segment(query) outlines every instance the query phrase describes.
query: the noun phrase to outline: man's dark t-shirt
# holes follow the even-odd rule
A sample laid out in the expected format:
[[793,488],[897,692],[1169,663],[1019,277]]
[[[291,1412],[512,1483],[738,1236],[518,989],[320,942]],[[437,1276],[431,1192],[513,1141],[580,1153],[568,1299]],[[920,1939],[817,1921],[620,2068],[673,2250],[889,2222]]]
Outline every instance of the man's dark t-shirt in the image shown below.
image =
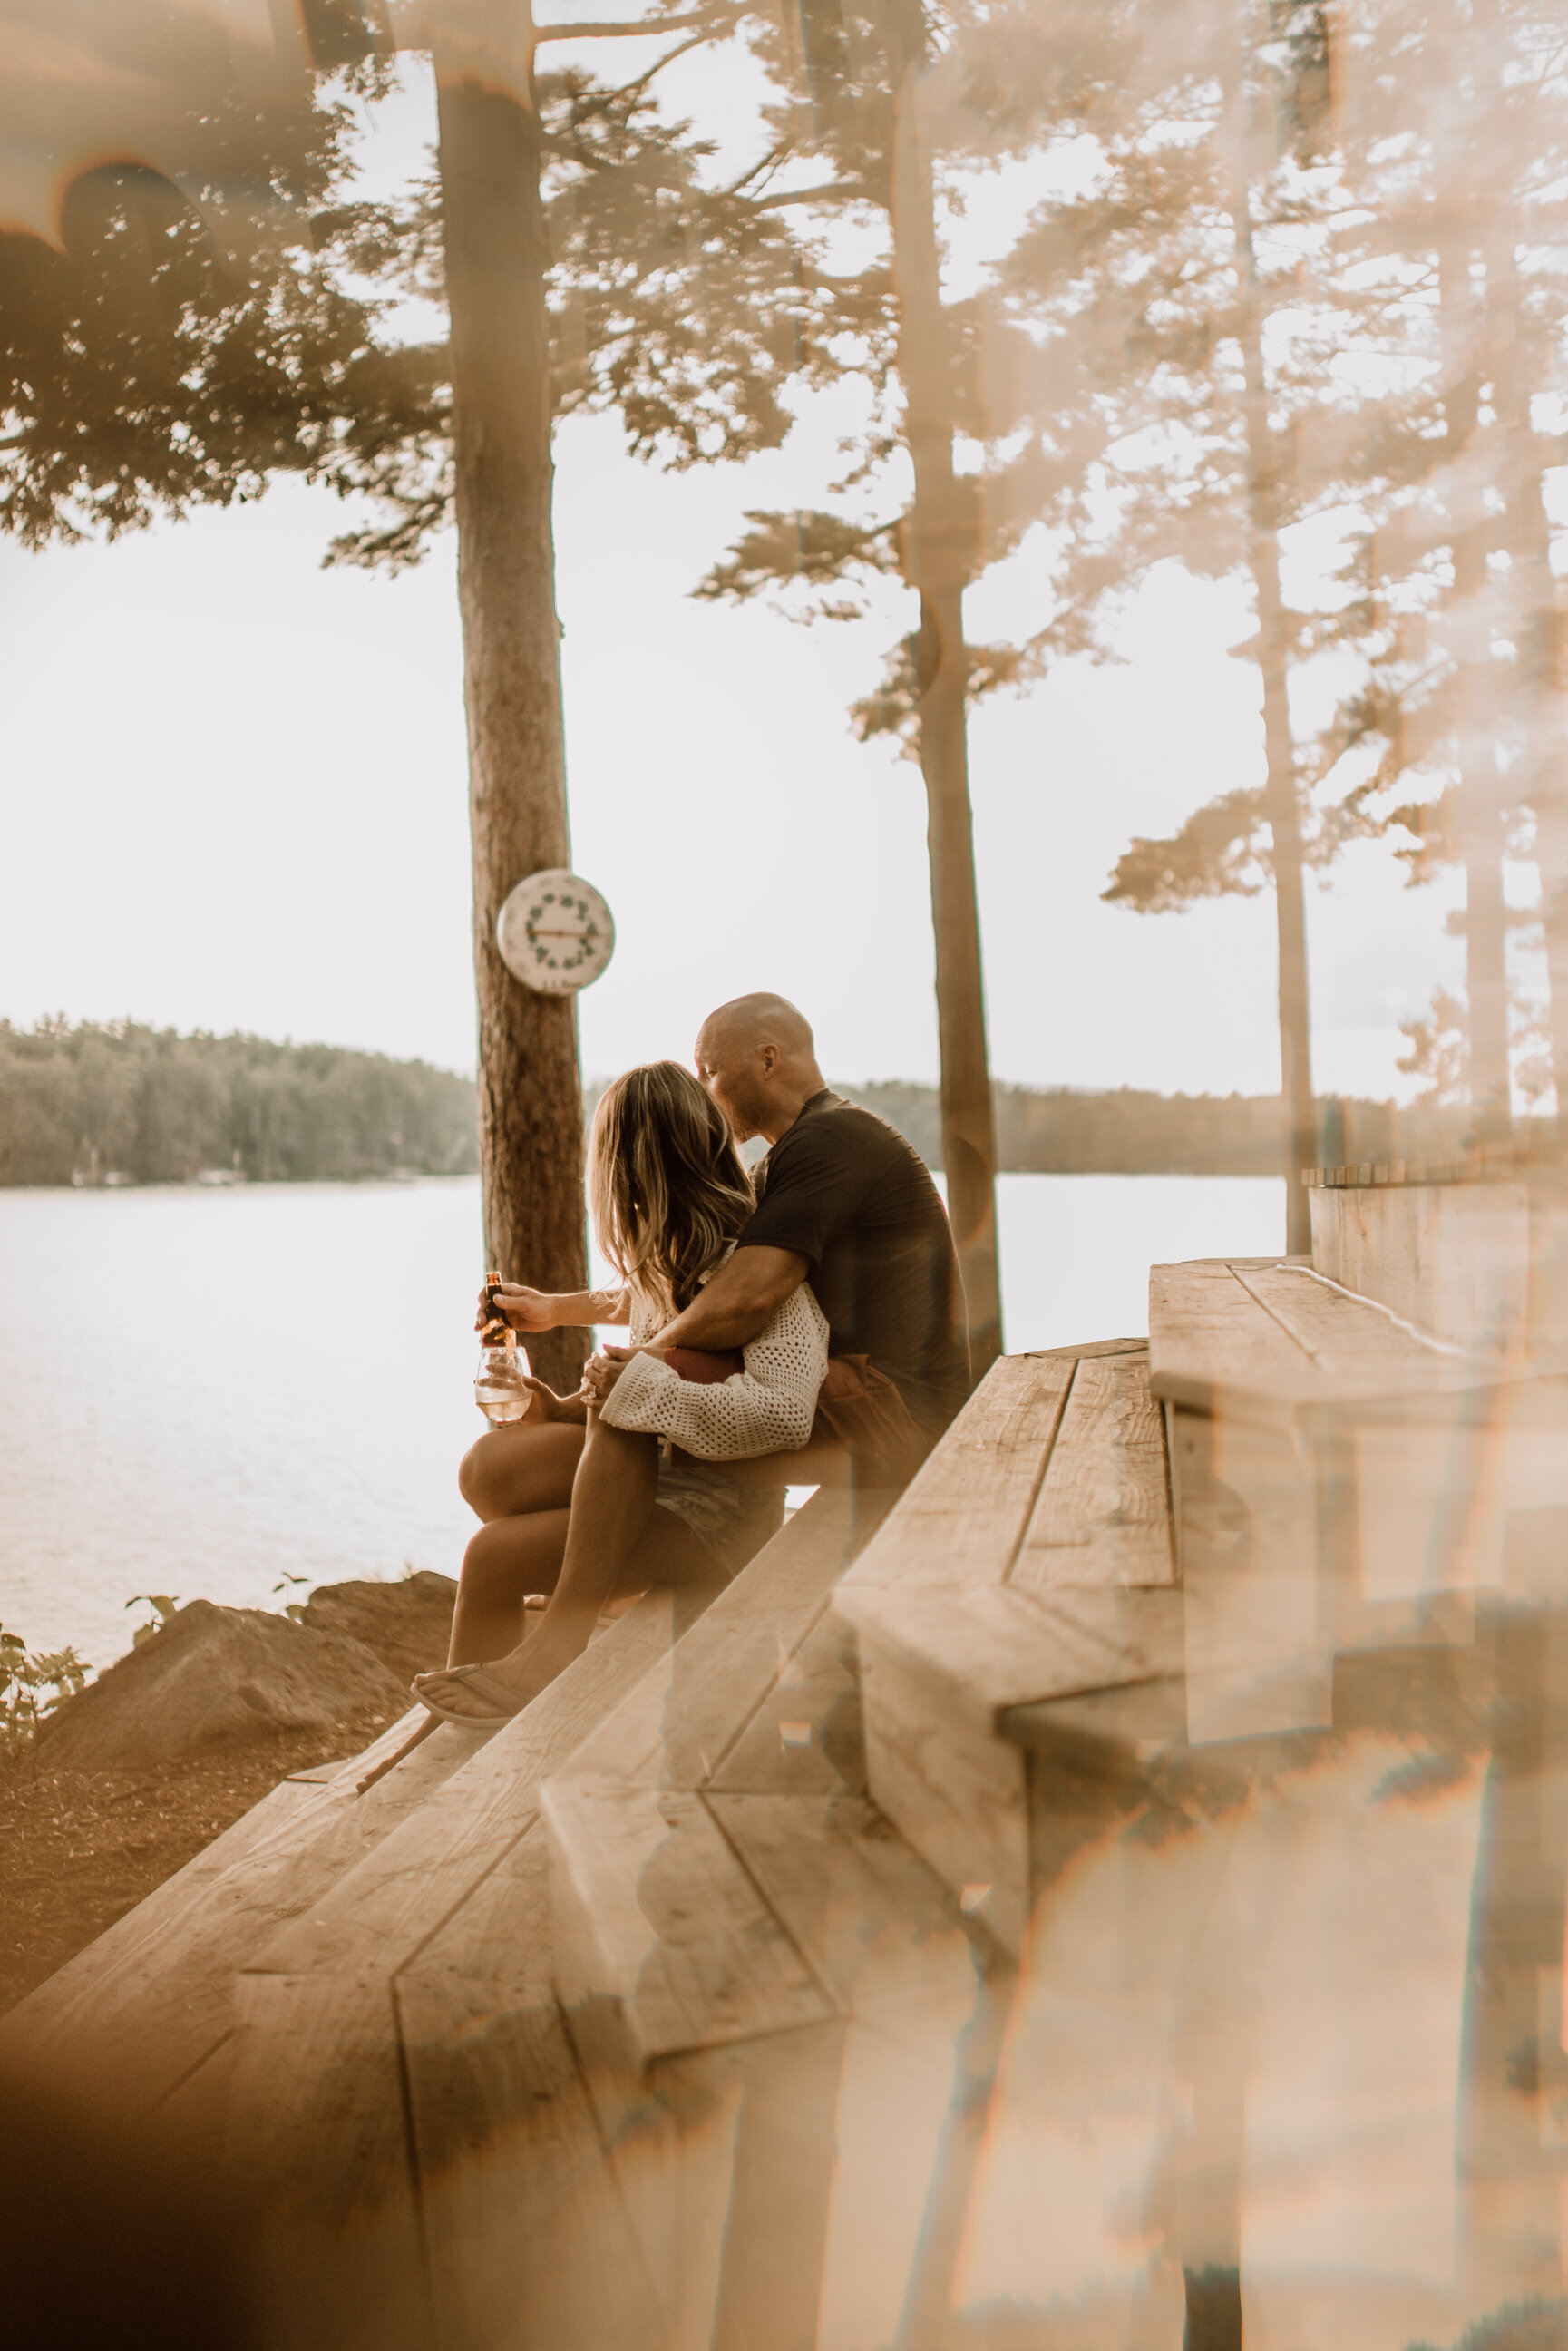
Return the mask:
[[767,1246],[797,1253],[808,1260],[810,1283],[830,1326],[831,1355],[862,1354],[895,1382],[917,1421],[934,1436],[948,1424],[969,1393],[970,1378],[959,1271],[946,1216],[927,1168],[905,1139],[887,1122],[827,1089],[814,1095],[755,1170],[760,1202],[737,1246]]

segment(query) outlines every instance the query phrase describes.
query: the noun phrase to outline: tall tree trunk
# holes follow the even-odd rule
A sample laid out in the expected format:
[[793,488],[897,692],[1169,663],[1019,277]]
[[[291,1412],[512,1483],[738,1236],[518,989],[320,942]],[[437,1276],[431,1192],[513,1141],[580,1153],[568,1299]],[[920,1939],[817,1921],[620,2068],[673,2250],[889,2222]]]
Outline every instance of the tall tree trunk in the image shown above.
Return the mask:
[[1489,659],[1486,477],[1484,454],[1478,444],[1481,371],[1480,329],[1470,285],[1472,230],[1467,206],[1463,215],[1449,217],[1438,245],[1439,314],[1444,371],[1443,397],[1448,458],[1446,492],[1452,547],[1452,585],[1448,602],[1449,645],[1455,666],[1455,744],[1458,842],[1467,877],[1465,928],[1469,1087],[1473,1139],[1483,1144],[1506,1140],[1511,1126],[1506,926],[1502,870],[1503,839],[1491,719],[1484,695]]
[[906,434],[915,475],[914,509],[904,567],[921,599],[916,663],[920,763],[926,788],[940,1053],[940,1116],[948,1206],[966,1293],[972,1371],[977,1378],[1000,1353],[1002,1343],[995,1199],[995,1120],[988,1064],[967,748],[967,681],[962,592],[976,562],[977,509],[972,494],[956,475],[953,459],[952,345],[943,311],[930,164],[919,121],[919,85],[924,65],[922,32],[900,11],[891,197],[894,283],[900,309],[899,366],[906,400]]
[[[487,1259],[507,1278],[561,1291],[586,1286],[581,1100],[574,1001],[536,995],[509,975],[496,948],[496,916],[510,888],[531,872],[570,862],[551,514],[551,408],[545,287],[547,254],[539,193],[540,131],[531,96],[531,28],[526,6],[478,0],[436,56],[440,165],[452,346],[456,522],[469,750],[478,1035],[480,1148]],[[588,1342],[582,1332],[548,1333],[529,1344],[538,1372],[554,1386],[574,1389]]]
[[1232,218],[1240,287],[1239,329],[1243,357],[1249,525],[1249,564],[1256,593],[1266,756],[1266,804],[1271,832],[1278,942],[1278,1015],[1287,1144],[1286,1251],[1303,1255],[1311,1250],[1310,1202],[1301,1172],[1317,1162],[1301,837],[1297,772],[1288,700],[1288,635],[1280,580],[1278,454],[1270,427],[1261,333],[1261,314],[1249,197],[1244,181],[1235,195]]
[[1551,534],[1542,476],[1542,455],[1531,422],[1529,341],[1519,285],[1512,207],[1494,225],[1487,248],[1490,371],[1503,448],[1502,483],[1507,510],[1511,612],[1505,631],[1516,646],[1517,702],[1511,716],[1526,733],[1526,752],[1513,791],[1533,808],[1548,977],[1552,1073],[1557,1097],[1557,1134],[1568,1138],[1568,772],[1565,721],[1568,717],[1568,656],[1563,611],[1551,559]]

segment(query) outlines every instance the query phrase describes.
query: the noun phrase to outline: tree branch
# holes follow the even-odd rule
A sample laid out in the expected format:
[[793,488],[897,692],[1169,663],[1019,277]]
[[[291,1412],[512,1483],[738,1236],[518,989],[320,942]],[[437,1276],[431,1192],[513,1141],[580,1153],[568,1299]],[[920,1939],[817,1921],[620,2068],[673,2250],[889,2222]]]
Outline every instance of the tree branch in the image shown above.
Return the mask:
[[752,209],[758,211],[802,204],[858,201],[876,202],[873,193],[863,186],[848,183],[825,183],[815,187],[778,193],[750,200]]
[[653,20],[615,20],[537,26],[533,33],[536,44],[575,38],[587,39],[628,37],[658,38],[667,33],[698,27],[712,30],[734,21],[732,12],[707,9],[693,15]]

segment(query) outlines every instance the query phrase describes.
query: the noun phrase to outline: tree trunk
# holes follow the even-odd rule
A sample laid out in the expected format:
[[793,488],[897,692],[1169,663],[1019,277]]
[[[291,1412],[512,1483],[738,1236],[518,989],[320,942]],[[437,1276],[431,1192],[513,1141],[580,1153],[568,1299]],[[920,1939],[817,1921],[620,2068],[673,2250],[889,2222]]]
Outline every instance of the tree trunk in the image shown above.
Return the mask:
[[1507,1140],[1511,1129],[1509,1005],[1502,866],[1503,840],[1490,719],[1483,696],[1489,657],[1487,538],[1484,456],[1477,443],[1482,359],[1470,286],[1471,225],[1461,219],[1449,224],[1439,246],[1439,308],[1444,368],[1443,399],[1448,458],[1446,493],[1451,535],[1453,580],[1448,603],[1449,653],[1455,664],[1455,750],[1458,842],[1468,881],[1465,922],[1467,1018],[1472,1139],[1484,1144]]
[[1250,539],[1249,559],[1257,601],[1266,759],[1266,803],[1271,831],[1279,961],[1278,1002],[1282,1098],[1287,1128],[1286,1251],[1303,1255],[1311,1250],[1310,1200],[1301,1172],[1317,1162],[1301,835],[1295,753],[1289,716],[1287,626],[1280,585],[1278,455],[1270,429],[1250,204],[1244,187],[1236,197],[1233,222],[1241,290],[1239,329],[1244,361]]
[[940,1117],[948,1206],[965,1288],[972,1372],[977,1379],[1002,1351],[995,1198],[995,1121],[988,1065],[967,750],[967,673],[962,602],[977,552],[977,502],[954,469],[951,346],[943,310],[931,175],[918,119],[919,46],[906,32],[904,57],[897,60],[891,197],[894,281],[900,309],[899,367],[906,399],[906,434],[915,476],[914,511],[905,550],[905,571],[921,598],[916,661],[920,763],[926,788],[940,1053]]
[[1551,557],[1551,532],[1542,477],[1542,455],[1531,421],[1528,334],[1520,291],[1514,242],[1516,225],[1511,210],[1496,224],[1489,239],[1487,276],[1490,373],[1502,442],[1512,610],[1504,630],[1516,645],[1516,704],[1511,715],[1524,732],[1527,747],[1513,790],[1533,809],[1548,977],[1552,1074],[1557,1096],[1557,1136],[1568,1139],[1568,776],[1565,772],[1565,717],[1568,714],[1568,645]]
[[[507,1278],[558,1291],[586,1287],[581,1102],[574,1001],[536,995],[509,975],[496,948],[496,916],[510,888],[531,872],[570,862],[551,517],[551,406],[545,296],[546,247],[539,194],[539,129],[530,89],[531,31],[525,9],[488,5],[471,12],[476,37],[437,52],[439,152],[452,349],[458,570],[468,728],[477,1000],[479,1129],[486,1259]],[[587,1334],[569,1330],[530,1342],[536,1370],[556,1388],[576,1388]]]

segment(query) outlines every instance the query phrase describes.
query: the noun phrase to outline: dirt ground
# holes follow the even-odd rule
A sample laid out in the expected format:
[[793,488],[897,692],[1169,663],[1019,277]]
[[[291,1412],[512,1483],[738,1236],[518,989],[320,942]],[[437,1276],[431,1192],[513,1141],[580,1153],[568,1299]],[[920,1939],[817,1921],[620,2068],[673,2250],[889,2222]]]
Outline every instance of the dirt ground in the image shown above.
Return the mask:
[[327,1733],[280,1733],[267,1741],[186,1759],[161,1770],[134,1772],[47,1771],[26,1754],[0,1758],[0,2013],[5,2011],[197,1854],[289,1772],[358,1753],[385,1724],[370,1719]]

